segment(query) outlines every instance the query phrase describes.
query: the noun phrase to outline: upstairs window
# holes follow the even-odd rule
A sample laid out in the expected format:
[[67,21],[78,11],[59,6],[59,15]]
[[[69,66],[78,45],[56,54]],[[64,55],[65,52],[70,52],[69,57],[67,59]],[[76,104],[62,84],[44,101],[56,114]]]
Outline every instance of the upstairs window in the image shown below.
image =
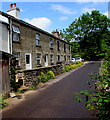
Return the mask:
[[53,54],[51,54],[50,57],[50,62],[53,63]]
[[59,51],[60,50],[59,41],[57,41],[57,50]]
[[64,59],[66,62],[66,56],[65,54]]
[[64,52],[66,52],[66,44],[64,44]]
[[41,54],[39,53],[37,53],[37,65],[41,65]]
[[53,41],[54,40],[50,39],[50,43],[49,44],[50,48],[53,48]]
[[71,46],[69,44],[69,52],[71,52]]
[[12,27],[13,33],[13,41],[20,41],[20,31],[18,26],[13,25]]
[[40,35],[38,34],[36,34],[36,45],[39,46],[40,46]]

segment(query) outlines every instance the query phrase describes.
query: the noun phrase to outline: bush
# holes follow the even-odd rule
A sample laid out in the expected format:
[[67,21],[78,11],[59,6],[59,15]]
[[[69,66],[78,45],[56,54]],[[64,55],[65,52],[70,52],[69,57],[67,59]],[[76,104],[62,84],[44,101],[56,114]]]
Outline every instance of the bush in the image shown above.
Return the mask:
[[47,77],[46,76],[42,71],[38,77],[39,82],[43,82],[43,83],[47,81]]
[[65,72],[68,72],[70,69],[71,71],[71,69],[70,65],[66,65],[64,69]]
[[104,61],[102,64],[101,68],[101,72],[99,74],[93,75],[92,74],[92,79],[97,81],[95,83],[95,88],[94,92],[93,90],[88,91],[90,90],[80,91],[80,93],[75,93],[74,96],[75,94],[74,98],[78,101],[80,102],[81,101],[81,97],[80,99],[77,95],[83,94],[85,96],[86,100],[86,107],[89,109],[95,109],[96,113],[95,114],[96,118],[100,119],[101,120],[110,120],[110,73],[108,68],[110,68],[110,61]]
[[48,71],[46,75],[47,79],[47,80],[52,79],[56,78],[55,77],[54,73],[52,72],[54,71]]
[[55,77],[54,73],[52,72],[54,71],[48,71],[45,75],[42,71],[40,74],[40,76],[38,76],[38,78],[39,82],[43,82],[43,83],[49,80],[50,79],[54,79]]
[[64,71],[67,72],[80,66],[83,65],[83,62],[79,61],[77,61],[76,64],[71,64],[65,65]]
[[5,108],[8,104],[7,103],[1,95],[0,100],[0,109]]

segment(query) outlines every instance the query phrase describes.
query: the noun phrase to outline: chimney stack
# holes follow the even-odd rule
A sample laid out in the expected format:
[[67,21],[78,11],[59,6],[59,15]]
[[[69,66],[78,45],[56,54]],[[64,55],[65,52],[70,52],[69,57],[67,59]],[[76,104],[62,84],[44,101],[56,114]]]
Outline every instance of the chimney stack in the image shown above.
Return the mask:
[[14,7],[16,8],[16,3],[14,3]]
[[56,31],[53,31],[52,34],[58,38],[62,39],[62,34],[60,33],[59,32],[56,28]]
[[[18,8],[17,7],[16,3],[11,4],[13,3],[10,4],[10,8],[11,9],[7,10],[7,14],[8,14],[18,19],[20,19],[20,9]],[[14,7],[13,8],[13,6],[14,6]]]
[[10,9],[12,9],[13,5],[14,4],[10,4]]

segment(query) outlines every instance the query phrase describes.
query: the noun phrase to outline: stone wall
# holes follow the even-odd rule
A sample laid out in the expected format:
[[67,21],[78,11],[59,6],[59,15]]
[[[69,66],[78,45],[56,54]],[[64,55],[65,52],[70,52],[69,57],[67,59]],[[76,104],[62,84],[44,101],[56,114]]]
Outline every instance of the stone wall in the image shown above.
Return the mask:
[[35,69],[27,70],[22,70],[16,71],[16,81],[19,82],[17,81],[22,80],[23,81],[23,85],[27,86],[31,86],[35,83],[39,83],[38,79],[37,78],[40,74],[42,71],[44,74],[47,73],[49,71],[53,71],[55,75],[61,74],[63,71],[63,65],[53,65],[55,66],[43,67]]

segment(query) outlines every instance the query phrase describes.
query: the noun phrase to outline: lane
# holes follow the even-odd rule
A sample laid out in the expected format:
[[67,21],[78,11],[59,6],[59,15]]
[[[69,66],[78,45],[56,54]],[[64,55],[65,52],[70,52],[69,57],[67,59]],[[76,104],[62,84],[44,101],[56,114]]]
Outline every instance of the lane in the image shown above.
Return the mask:
[[73,93],[78,91],[83,90],[89,89],[87,82],[91,80],[89,76],[90,73],[99,72],[100,62],[93,62],[95,63],[90,63],[79,69],[73,72],[69,75],[58,82],[53,84],[54,85],[49,86],[45,89],[43,89],[38,92],[36,92],[33,94],[28,95],[25,101],[21,103],[9,110],[2,112],[3,118],[90,118],[91,116],[91,112],[86,109],[84,101],[83,101],[80,103],[76,102],[78,101],[73,100]]

